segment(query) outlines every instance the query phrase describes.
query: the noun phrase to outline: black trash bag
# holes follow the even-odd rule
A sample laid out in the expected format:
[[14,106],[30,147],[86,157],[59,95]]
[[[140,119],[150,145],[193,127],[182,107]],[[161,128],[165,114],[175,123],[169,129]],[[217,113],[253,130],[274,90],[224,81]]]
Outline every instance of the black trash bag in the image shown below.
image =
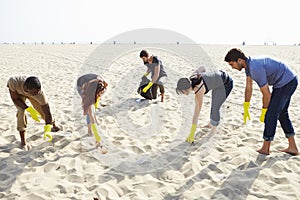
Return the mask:
[[152,92],[152,91],[151,87],[146,93],[142,92],[143,88],[145,88],[148,84],[150,81],[147,77],[143,76],[139,85],[139,87],[137,91],[140,95],[146,99],[152,100],[153,99],[154,99]]

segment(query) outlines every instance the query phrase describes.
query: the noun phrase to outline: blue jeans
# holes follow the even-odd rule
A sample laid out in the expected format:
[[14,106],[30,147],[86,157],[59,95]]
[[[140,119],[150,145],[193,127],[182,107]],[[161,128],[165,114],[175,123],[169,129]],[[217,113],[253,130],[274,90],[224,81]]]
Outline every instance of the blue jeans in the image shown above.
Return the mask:
[[288,110],[291,98],[293,94],[297,87],[298,83],[297,77],[294,78],[294,79],[284,86],[280,88],[274,88],[272,92],[271,97],[270,103],[266,114],[265,117],[265,126],[264,130],[263,139],[267,141],[272,141],[274,138],[275,133],[277,124],[277,120],[279,120],[282,128],[285,134],[286,138],[290,137],[295,135],[294,129],[292,125],[292,123],[289,117]]

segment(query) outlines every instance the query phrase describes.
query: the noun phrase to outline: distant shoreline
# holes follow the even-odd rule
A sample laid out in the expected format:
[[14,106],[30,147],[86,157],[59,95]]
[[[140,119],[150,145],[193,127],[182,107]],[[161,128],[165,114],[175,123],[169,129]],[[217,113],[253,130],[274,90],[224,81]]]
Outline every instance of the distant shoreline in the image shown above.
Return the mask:
[[25,43],[27,42],[21,43],[14,42],[10,43],[6,42],[1,42],[0,45],[35,45],[39,46],[44,45],[134,45],[138,46],[143,45],[221,45],[228,46],[226,45],[244,46],[300,46],[300,42],[299,44],[294,43],[296,44],[226,44],[221,43],[217,44],[209,43],[167,43],[120,43],[112,43],[104,42],[106,43],[96,42],[92,42],[88,43],[82,42],[77,42],[79,43],[74,42],[70,43],[71,42],[62,43],[64,42],[58,43],[52,43],[44,42],[46,43],[41,42],[37,43]]

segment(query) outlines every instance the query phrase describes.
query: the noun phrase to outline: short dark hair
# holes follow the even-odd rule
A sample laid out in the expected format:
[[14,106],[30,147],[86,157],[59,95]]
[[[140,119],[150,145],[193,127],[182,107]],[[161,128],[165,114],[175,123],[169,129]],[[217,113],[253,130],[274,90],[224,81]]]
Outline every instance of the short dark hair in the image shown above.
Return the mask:
[[183,90],[186,90],[192,87],[190,80],[187,78],[180,78],[177,83],[176,93],[179,95],[183,93]]
[[145,57],[149,57],[149,55],[147,51],[146,50],[142,50],[140,53],[140,58]]
[[41,89],[41,84],[38,78],[34,76],[29,76],[31,77],[26,78],[24,85],[26,88],[30,90],[35,89]]
[[237,61],[239,58],[245,60],[247,60],[247,58],[243,52],[240,49],[234,48],[230,50],[225,57],[224,61],[229,62],[237,62]]

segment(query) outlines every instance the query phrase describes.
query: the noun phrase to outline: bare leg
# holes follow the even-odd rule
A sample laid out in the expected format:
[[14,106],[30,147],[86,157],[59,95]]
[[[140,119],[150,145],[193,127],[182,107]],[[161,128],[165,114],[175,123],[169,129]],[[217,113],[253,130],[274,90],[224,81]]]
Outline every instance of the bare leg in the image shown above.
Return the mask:
[[26,145],[25,132],[26,131],[20,131],[19,134],[20,132],[21,144],[21,148]]
[[217,131],[217,126],[214,126],[209,122],[207,125],[200,127],[203,128],[211,129],[210,132],[210,133],[215,134]]
[[269,155],[270,153],[270,149],[271,141],[265,141],[264,139],[263,145],[261,149],[257,150],[258,153],[263,154]]
[[283,150],[280,151],[293,155],[299,155],[299,152],[296,145],[294,138],[294,136],[292,136],[288,138],[289,145],[288,148],[287,148]]
[[99,125],[96,115],[96,113],[94,111],[94,116],[95,122],[98,126]]
[[165,94],[164,86],[159,84],[159,86],[158,84],[160,92],[161,98],[161,102],[164,102],[164,92]]
[[211,124],[211,129],[210,133],[212,133],[213,134],[217,132],[217,126],[212,126]]
[[161,95],[161,102],[164,102],[164,93],[159,94]]
[[25,135],[25,131],[20,131],[19,134],[20,132],[21,144],[21,149],[22,149],[27,151],[31,149],[31,145],[26,142]]
[[200,127],[203,128],[212,128],[213,127],[210,123],[210,121],[207,125]]
[[87,124],[88,130],[88,136],[93,136],[93,134],[91,128],[91,124]]

